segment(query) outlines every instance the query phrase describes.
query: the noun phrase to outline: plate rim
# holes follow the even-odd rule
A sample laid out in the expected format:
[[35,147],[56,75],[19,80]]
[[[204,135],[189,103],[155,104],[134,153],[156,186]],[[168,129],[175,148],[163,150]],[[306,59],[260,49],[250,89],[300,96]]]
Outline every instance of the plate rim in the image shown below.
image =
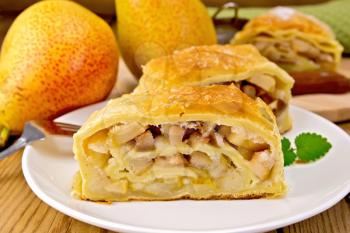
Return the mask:
[[[31,190],[33,191],[36,196],[48,205],[62,213],[80,221],[103,228],[115,231],[153,233],[182,233],[187,232],[224,233],[228,232],[235,233],[254,232],[267,231],[275,229],[296,223],[312,217],[330,208],[336,204],[350,192],[350,179],[337,194],[325,202],[307,211],[294,215],[285,217],[264,223],[256,224],[252,226],[248,226],[236,228],[227,228],[215,230],[175,230],[158,228],[142,227],[136,225],[119,223],[91,216],[61,203],[48,195],[40,188],[31,174],[28,164],[30,151],[34,148],[30,145],[24,149],[22,160],[22,170],[26,181]],[[328,124],[331,124],[337,128],[341,134],[340,136],[346,138],[350,141],[350,136],[341,128],[330,121],[314,113],[302,108],[291,105],[291,107],[306,114],[309,114],[321,121]],[[98,103],[81,108],[68,113],[58,118],[60,118],[72,113],[83,109],[92,108],[96,105],[107,102],[106,100]]]

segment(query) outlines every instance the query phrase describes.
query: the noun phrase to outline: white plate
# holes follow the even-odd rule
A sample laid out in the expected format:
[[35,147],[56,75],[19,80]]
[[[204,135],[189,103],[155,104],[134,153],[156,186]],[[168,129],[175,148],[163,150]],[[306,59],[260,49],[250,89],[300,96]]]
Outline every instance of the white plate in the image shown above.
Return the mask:
[[[294,128],[285,136],[293,138],[301,132],[308,131],[317,132],[327,137],[331,142],[333,147],[326,157],[314,163],[303,165],[295,165],[286,168],[286,178],[290,189],[288,195],[282,199],[270,200],[197,201],[143,202],[116,203],[109,205],[90,202],[73,199],[70,195],[73,174],[77,171],[78,167],[71,150],[72,144],[71,139],[55,137],[35,144],[25,149],[22,164],[25,177],[29,185],[35,194],[50,206],[76,219],[111,230],[127,232],[226,232],[251,232],[266,231],[294,223],[320,213],[338,202],[350,191],[350,155],[350,137],[334,124],[314,114],[292,106],[292,113],[294,121]],[[102,107],[106,103],[100,103],[70,113],[60,118],[60,120],[73,123],[82,123],[91,112]]]

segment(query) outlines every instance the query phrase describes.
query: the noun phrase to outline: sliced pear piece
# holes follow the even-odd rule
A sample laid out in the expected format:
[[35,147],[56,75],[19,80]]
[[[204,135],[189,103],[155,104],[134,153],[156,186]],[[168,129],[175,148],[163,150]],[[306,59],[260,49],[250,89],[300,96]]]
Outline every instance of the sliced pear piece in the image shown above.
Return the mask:
[[265,74],[261,74],[259,75],[255,75],[249,79],[247,80],[251,83],[252,83],[268,92],[274,92],[276,87],[276,82],[274,78],[269,75]]
[[254,153],[254,154],[250,162],[252,169],[256,176],[263,180],[267,178],[271,170],[275,163],[275,161],[273,157],[270,154],[268,150],[264,150],[264,151]]
[[143,133],[146,129],[146,127],[136,122],[131,123],[127,124],[113,126],[110,130],[109,133],[115,143],[120,145],[133,139]]

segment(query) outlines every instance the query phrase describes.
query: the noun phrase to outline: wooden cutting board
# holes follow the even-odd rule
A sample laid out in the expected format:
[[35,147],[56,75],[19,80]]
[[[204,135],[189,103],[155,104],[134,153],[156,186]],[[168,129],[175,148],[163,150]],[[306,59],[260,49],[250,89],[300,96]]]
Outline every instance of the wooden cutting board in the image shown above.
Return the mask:
[[292,104],[309,110],[318,114],[334,122],[338,122],[343,121],[350,120],[350,94],[349,92],[345,94],[316,94],[293,97]]
[[[334,122],[337,122],[350,120],[350,92],[343,94],[315,94],[296,96],[292,98],[292,104],[309,110],[318,114]],[[350,58],[344,58],[341,63],[339,68],[339,72],[346,76],[350,78]]]
[[[334,122],[337,122],[350,120],[350,92],[345,94],[317,94],[297,96],[292,98],[292,104],[309,110],[314,112]],[[137,81],[130,72],[123,61],[121,60],[119,68],[118,81],[116,86],[112,92],[110,98],[116,97],[122,94],[131,92],[137,84]],[[339,71],[347,77],[350,77],[350,59],[343,59],[339,68]]]

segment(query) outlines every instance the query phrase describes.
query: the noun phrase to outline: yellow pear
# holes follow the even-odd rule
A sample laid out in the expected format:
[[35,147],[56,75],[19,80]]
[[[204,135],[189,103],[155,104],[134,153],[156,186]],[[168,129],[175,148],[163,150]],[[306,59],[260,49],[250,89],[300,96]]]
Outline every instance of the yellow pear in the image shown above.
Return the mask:
[[90,11],[71,1],[59,0],[39,2],[29,7],[17,17],[8,32],[3,43],[0,56],[0,128],[4,127],[10,129],[14,134],[21,131],[25,122],[34,119],[44,119],[51,118],[76,108],[103,100],[108,95],[115,83],[118,66],[118,54],[116,40],[112,30],[107,23]]
[[153,58],[169,54],[173,51],[196,45],[216,44],[216,38],[215,29],[205,6],[198,0],[116,0],[118,36],[118,40],[120,44],[120,49],[126,64],[135,76],[141,77],[141,66]]

